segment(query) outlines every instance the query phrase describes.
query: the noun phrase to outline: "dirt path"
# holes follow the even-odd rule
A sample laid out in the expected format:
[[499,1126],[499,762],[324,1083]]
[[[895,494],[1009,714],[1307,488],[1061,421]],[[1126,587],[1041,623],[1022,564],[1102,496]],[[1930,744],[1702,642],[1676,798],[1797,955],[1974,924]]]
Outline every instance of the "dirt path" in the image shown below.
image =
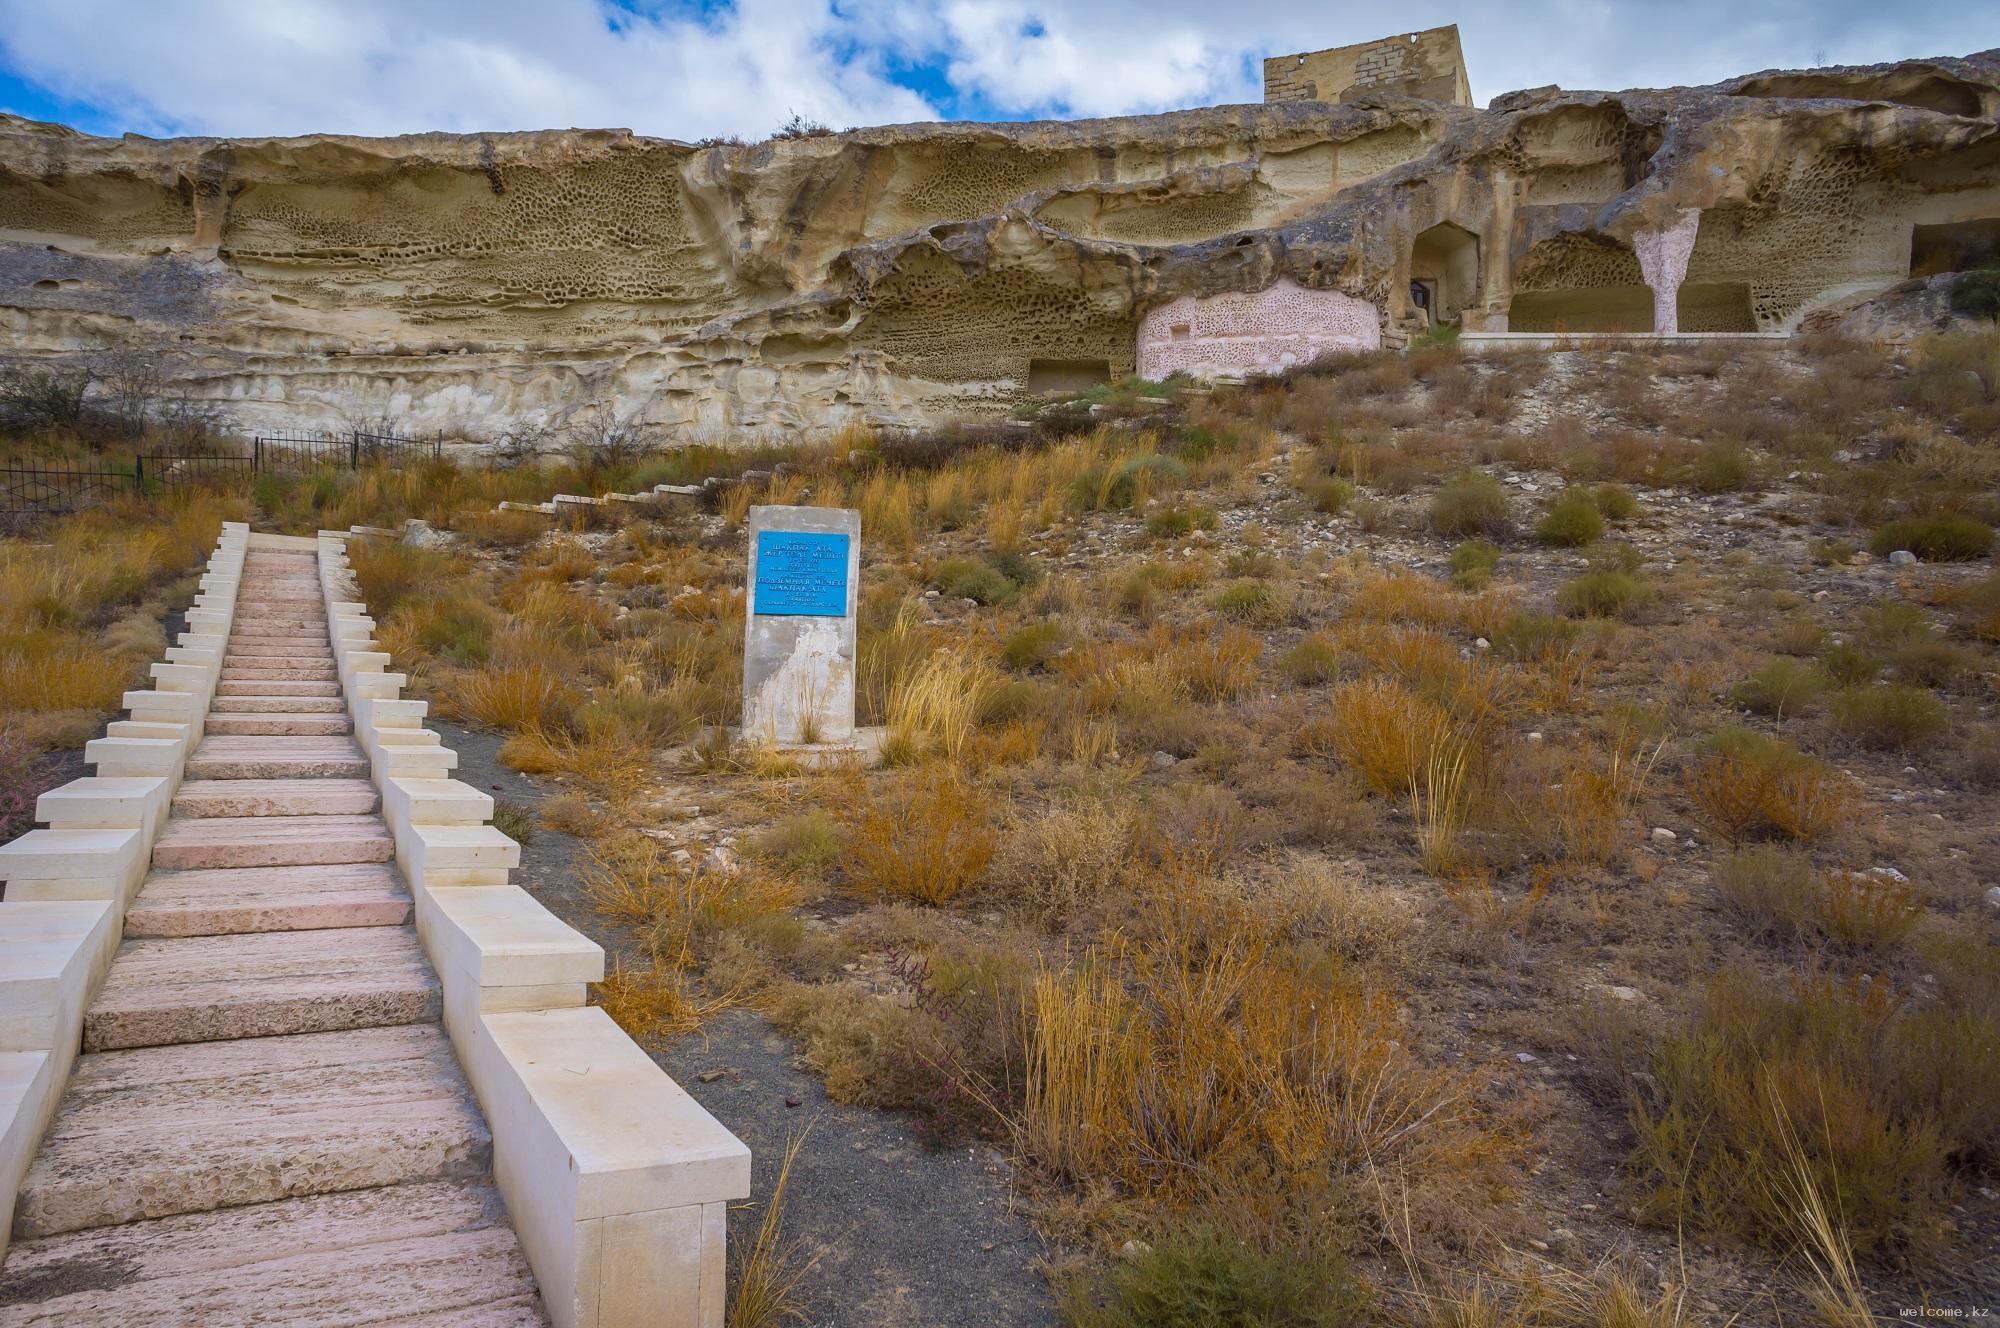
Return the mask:
[[[787,1140],[810,1124],[813,1131],[793,1170],[786,1208],[786,1230],[816,1261],[804,1285],[816,1328],[935,1328],[940,1325],[978,1324],[985,1328],[1027,1328],[1059,1322],[1046,1282],[1034,1264],[1041,1247],[1026,1219],[1011,1209],[1007,1159],[989,1147],[937,1151],[924,1145],[898,1114],[830,1103],[817,1076],[797,1067],[793,1043],[754,1010],[724,1012],[695,1034],[647,1049],[661,1066],[746,1143],[753,1153],[753,1201],[759,1205],[770,1192]],[[579,893],[576,874],[583,841],[538,825],[513,879],[557,914],[617,955],[625,942]],[[457,778],[533,810],[550,788],[497,762],[498,737],[431,720],[461,759]],[[748,1240],[760,1207],[732,1213],[732,1250]]]

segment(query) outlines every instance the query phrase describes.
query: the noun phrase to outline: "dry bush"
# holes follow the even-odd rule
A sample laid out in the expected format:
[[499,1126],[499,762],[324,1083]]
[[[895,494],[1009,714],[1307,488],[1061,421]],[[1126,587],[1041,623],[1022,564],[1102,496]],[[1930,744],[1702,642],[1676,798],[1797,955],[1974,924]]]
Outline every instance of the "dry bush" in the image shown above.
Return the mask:
[[1836,727],[1871,747],[1904,751],[1938,736],[1950,726],[1950,712],[1943,702],[1921,687],[1894,683],[1850,688],[1835,695],[1831,706]]
[[1664,1036],[1652,1059],[1652,1082],[1638,1085],[1631,1118],[1638,1137],[1634,1162],[1648,1179],[1647,1212],[1662,1219],[1691,1222],[1782,1246],[1813,1239],[1803,1220],[1797,1176],[1809,1175],[1818,1194],[1835,1196],[1851,1247],[1865,1256],[1923,1252],[1946,1238],[1953,1158],[1991,1147],[2000,1115],[2000,1024],[1938,1008],[1903,1009],[1887,983],[1843,983],[1829,976],[1807,976],[1783,986],[1736,973],[1711,979],[1690,1018]]
[[443,590],[464,577],[469,570],[463,560],[441,551],[418,547],[387,539],[367,539],[350,541],[350,563],[363,600],[377,618],[387,618],[404,600],[422,593]]
[[727,1007],[730,1001],[698,993],[683,963],[657,959],[644,970],[615,961],[603,981],[595,985],[595,998],[611,1018],[634,1039],[643,1043],[661,1040],[698,1028],[705,1019]]
[[1584,743],[1561,743],[1525,748],[1516,756],[1520,764],[1503,779],[1511,824],[1545,857],[1579,865],[1602,867],[1609,863],[1629,844],[1635,823],[1635,811],[1664,749],[1664,741],[1648,746],[1635,734],[1621,727],[1602,748]]
[[1131,809],[1105,801],[1083,801],[1076,804],[1023,817],[1010,826],[991,862],[990,878],[996,891],[1047,923],[1059,925],[1083,911],[1095,907],[1116,891],[1124,880],[1135,822]]
[[538,662],[514,666],[456,671],[443,681],[438,695],[453,715],[514,733],[528,729],[559,730],[567,728],[582,700],[581,694],[568,681],[566,675]]
[[1829,834],[1851,819],[1858,795],[1852,779],[1788,743],[1738,728],[1724,728],[1706,740],[1686,769],[1684,785],[1700,816],[1717,833],[1734,844],[1759,831],[1774,832],[1796,840],[1811,841]]
[[1423,772],[1432,754],[1442,748],[1453,729],[1452,719],[1444,711],[1391,678],[1377,677],[1341,684],[1332,691],[1329,714],[1309,722],[1301,731],[1301,747],[1309,754],[1332,753],[1376,792],[1387,797],[1404,797]]
[[735,1242],[733,1286],[726,1322],[733,1328],[777,1328],[786,1322],[807,1322],[810,1318],[802,1287],[819,1256],[808,1256],[802,1241],[785,1237],[783,1223],[789,1180],[795,1163],[812,1130],[810,1125],[787,1139],[776,1178],[750,1243]]
[[1026,1035],[1026,1090],[1018,1121],[1018,1141],[1027,1155],[1057,1176],[1117,1182],[1129,1192],[1171,1202],[1234,1204],[1280,1221],[1291,1205],[1313,1210],[1379,1167],[1438,1186],[1477,1183],[1512,1153],[1473,1103],[1474,1082],[1462,1073],[1425,1067],[1408,1050],[1408,1033],[1390,1000],[1343,980],[1317,977],[1277,960],[1241,937],[1200,943],[1187,936],[1128,955],[1129,973],[1119,974],[1109,953],[1094,954],[1067,971],[1044,968],[1034,979]]
[[504,764],[529,775],[567,775],[613,802],[634,797],[651,770],[651,753],[612,733],[567,734],[559,731],[530,728],[513,733],[502,745],[499,755]]
[[913,771],[879,791],[863,785],[847,812],[846,873],[852,886],[891,898],[944,906],[965,894],[981,879],[998,843],[998,835],[988,816],[989,795],[968,785],[951,767],[934,765]]
[[1909,936],[1924,917],[1922,894],[1912,883],[1888,874],[1838,869],[1816,872],[1803,854],[1775,846],[1761,846],[1729,854],[1717,862],[1713,878],[1722,897],[1743,920],[1761,931],[1826,941],[1856,951],[1895,945]]
[[1731,696],[1737,704],[1754,713],[1782,720],[1788,715],[1796,716],[1811,710],[1825,693],[1827,682],[1824,673],[1812,665],[1790,658],[1772,659],[1734,689]]
[[1199,623],[1180,631],[1157,626],[1151,634],[1150,648],[1156,659],[1182,690],[1202,701],[1223,701],[1240,695],[1257,680],[1256,662],[1261,652],[1261,640],[1246,628],[1215,623]]

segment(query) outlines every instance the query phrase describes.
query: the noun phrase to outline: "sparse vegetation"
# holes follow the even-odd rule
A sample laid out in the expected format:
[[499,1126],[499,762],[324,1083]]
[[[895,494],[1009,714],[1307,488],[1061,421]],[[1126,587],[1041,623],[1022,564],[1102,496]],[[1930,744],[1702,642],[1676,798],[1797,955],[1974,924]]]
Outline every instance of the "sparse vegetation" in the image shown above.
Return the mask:
[[[1963,1266],[1990,1225],[2000,995],[1978,867],[1995,849],[2000,756],[1990,709],[2000,576],[1965,561],[1990,553],[1993,336],[1958,332],[1893,351],[1809,338],[1778,348],[1578,351],[1556,380],[1539,354],[1464,356],[1451,344],[1329,361],[1275,381],[1196,393],[1128,380],[1021,411],[1023,426],[877,436],[859,426],[824,444],[629,455],[648,443],[596,431],[549,461],[273,480],[172,532],[157,508],[56,523],[0,545],[0,720],[21,752],[89,737],[162,640],[160,619],[223,512],[289,530],[420,517],[444,534],[433,548],[357,541],[355,557],[383,642],[439,712],[496,731],[506,760],[547,783],[536,817],[503,803],[509,833],[583,836],[594,856],[582,883],[623,952],[596,998],[639,1037],[670,1038],[734,1003],[768,1013],[839,1101],[894,1111],[931,1141],[1008,1149],[1075,1322],[1677,1324],[1784,1305],[1920,1304],[1928,1268]],[[856,506],[864,516],[857,697],[882,759],[808,758],[740,734],[741,516],[760,501]],[[494,503],[758,471],[700,509],[607,510],[578,531]],[[1683,1270],[1645,1268],[1631,1251],[1678,1243]],[[788,1304],[777,1260],[753,1300]]]

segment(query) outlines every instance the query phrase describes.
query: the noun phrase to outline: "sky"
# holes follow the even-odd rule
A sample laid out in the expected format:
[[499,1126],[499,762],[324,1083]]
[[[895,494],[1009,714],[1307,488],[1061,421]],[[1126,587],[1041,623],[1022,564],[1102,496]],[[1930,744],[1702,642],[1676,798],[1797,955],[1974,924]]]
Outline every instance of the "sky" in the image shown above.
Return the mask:
[[1876,62],[2000,47],[2000,5],[1991,0],[1682,0],[1493,0],[1395,5],[1287,0],[1112,0],[1064,5],[1022,0],[157,0],[0,0],[0,110],[103,134],[267,136],[614,127],[685,141],[726,134],[760,139],[795,114],[836,128],[937,119],[1079,118],[1261,100],[1261,58],[1392,35],[1389,18],[1411,30],[1458,22],[1476,101],[1532,85],[1611,89],[1705,83],[1765,68]]

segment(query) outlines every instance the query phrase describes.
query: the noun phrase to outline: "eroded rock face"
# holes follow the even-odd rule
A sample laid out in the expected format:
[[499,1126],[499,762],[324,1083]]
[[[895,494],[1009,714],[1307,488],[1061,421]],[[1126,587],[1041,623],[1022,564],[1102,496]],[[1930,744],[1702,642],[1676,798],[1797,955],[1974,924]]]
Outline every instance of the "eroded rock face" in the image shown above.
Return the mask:
[[1178,299],[1266,293],[1283,281],[1366,304],[1391,343],[1437,314],[1478,330],[1564,330],[1768,330],[1904,282],[1923,254],[1992,247],[2000,209],[2000,52],[1876,67],[1753,75],[1705,88],[1609,93],[1543,89],[1500,98],[1487,110],[1395,97],[1225,107],[1098,121],[896,126],[762,144],[699,147],[612,130],[361,138],[110,140],[0,116],[0,353],[26,358],[173,351],[199,388],[247,424],[326,424],[388,416],[410,427],[490,434],[602,399],[643,420],[722,438],[859,421],[906,425],[1007,408],[1037,389],[1135,369],[1141,320]]

